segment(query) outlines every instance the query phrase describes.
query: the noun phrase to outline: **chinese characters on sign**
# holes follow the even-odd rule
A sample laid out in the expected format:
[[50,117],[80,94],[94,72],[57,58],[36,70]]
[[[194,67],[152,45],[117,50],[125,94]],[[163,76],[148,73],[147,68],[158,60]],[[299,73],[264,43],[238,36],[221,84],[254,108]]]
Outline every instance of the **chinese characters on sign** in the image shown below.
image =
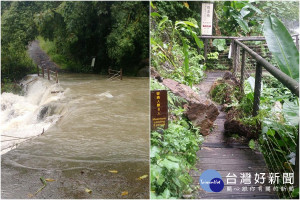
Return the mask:
[[202,35],[212,35],[212,31],[213,13],[213,4],[211,3],[202,3],[201,23],[201,31]]
[[156,91],[151,91],[151,130],[155,130],[160,127],[160,128],[167,129],[168,127],[168,112],[167,95],[167,91],[165,90],[154,90]]
[[[252,174],[248,172],[244,172],[237,175],[234,173],[228,173],[226,177],[227,188],[227,192],[238,191],[246,192],[247,191],[256,191],[260,192],[267,191],[265,192],[277,191],[281,191],[283,192],[288,191],[292,192],[294,189],[294,173],[283,173],[281,177],[279,173],[255,173],[253,177]],[[244,184],[245,186],[240,187],[240,184]],[[279,184],[283,184],[280,186],[275,186]],[[264,187],[263,189],[263,185],[264,183]]]

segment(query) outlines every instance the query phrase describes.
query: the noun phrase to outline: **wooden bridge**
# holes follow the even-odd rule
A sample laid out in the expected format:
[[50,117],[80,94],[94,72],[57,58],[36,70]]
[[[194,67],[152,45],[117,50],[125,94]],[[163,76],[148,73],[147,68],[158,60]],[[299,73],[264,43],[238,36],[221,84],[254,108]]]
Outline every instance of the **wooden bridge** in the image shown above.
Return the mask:
[[[295,182],[294,187],[299,186],[299,142],[297,138],[296,165],[288,170],[283,166],[279,171],[275,171],[272,165],[269,170],[264,157],[261,152],[251,150],[248,145],[230,141],[224,135],[224,123],[226,119],[226,113],[221,110],[221,106],[217,105],[220,113],[215,122],[215,127],[211,134],[206,136],[201,148],[197,153],[199,159],[196,165],[196,169],[189,172],[193,179],[193,185],[199,189],[193,198],[200,199],[231,199],[235,198],[240,199],[276,199],[284,193],[275,189],[274,185],[270,184],[267,178],[269,173],[284,172],[294,172]],[[295,95],[299,97],[299,93],[298,82],[292,79],[277,68],[272,65],[260,55],[243,43],[246,41],[265,41],[265,37],[248,37],[244,38],[215,36],[204,36],[199,38],[204,39],[204,51],[205,59],[207,59],[208,49],[208,41],[212,39],[224,39],[231,40],[232,60],[232,65],[231,69],[236,77],[242,84],[245,79],[246,67],[246,53],[256,62],[254,67],[255,77],[254,102],[253,107],[253,116],[257,116],[259,109],[261,88],[262,70],[265,70],[276,78],[285,86],[291,90]],[[224,185],[224,189],[220,192],[208,192],[202,189],[199,183],[200,176],[204,171],[209,169],[213,169],[217,171],[221,174]],[[225,71],[212,71],[207,73],[207,78],[197,86],[200,90],[201,94],[209,98],[209,90],[213,83],[219,78],[223,77]],[[256,173],[265,173],[265,179],[264,184],[257,183],[255,180]],[[251,175],[250,180],[246,185],[243,181],[243,177],[246,173]],[[291,191],[285,193],[286,197],[292,198]],[[296,36],[296,45],[299,50],[298,36]],[[235,178],[236,182],[235,184],[227,180]]]

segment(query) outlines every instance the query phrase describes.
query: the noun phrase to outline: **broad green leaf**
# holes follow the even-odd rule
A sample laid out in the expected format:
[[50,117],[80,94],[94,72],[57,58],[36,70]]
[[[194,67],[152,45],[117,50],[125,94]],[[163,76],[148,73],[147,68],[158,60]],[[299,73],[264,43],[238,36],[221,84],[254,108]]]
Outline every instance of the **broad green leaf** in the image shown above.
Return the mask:
[[198,47],[201,49],[204,47],[203,43],[204,42],[200,40],[195,32],[191,30],[193,29],[189,28],[191,27],[187,27],[190,32],[190,33],[193,37]]
[[168,170],[172,170],[172,169],[176,170],[179,169],[179,164],[176,162],[171,161],[167,159],[165,159],[160,162],[160,166],[167,168]]
[[285,103],[284,101],[283,108],[284,118],[285,118],[287,122],[293,126],[297,126],[299,123],[299,107],[296,103],[287,101]]
[[156,155],[160,152],[160,148],[156,146],[151,146],[150,157],[151,158],[156,157]]
[[214,39],[213,42],[213,46],[217,47],[218,51],[224,51],[226,44],[226,43],[225,39]]
[[178,24],[179,26],[181,24],[186,26],[187,25],[195,28],[199,28],[198,25],[193,23],[189,21],[176,21],[175,24],[176,28]]
[[179,162],[181,161],[177,158],[173,156],[167,156],[167,160],[168,159],[175,162]]
[[170,192],[168,188],[166,188],[162,194],[163,198],[166,199],[170,198]]
[[275,135],[275,130],[271,129],[267,129],[269,130],[265,133],[268,135],[273,136]]
[[244,32],[247,33],[250,31],[248,26],[247,21],[243,20],[242,16],[239,14],[232,13],[232,16],[239,25]]
[[160,29],[163,24],[169,20],[167,16],[163,16],[161,21],[160,21],[158,25],[158,29]]
[[291,36],[285,27],[282,23],[274,14],[264,19],[264,35],[266,39],[268,47],[271,52],[274,56],[277,62],[280,69],[286,74],[292,78],[299,82],[299,52],[296,47]]
[[156,5],[155,7],[152,1],[150,1],[150,6],[154,9],[156,9]]
[[252,138],[249,142],[248,146],[253,150],[254,150],[256,145],[254,140]]
[[250,4],[246,4],[248,5],[244,7],[248,7],[257,13],[260,14],[262,13],[260,9],[257,8],[253,5],[249,3]]
[[154,17],[160,17],[161,15],[159,13],[155,12],[151,12],[151,16]]

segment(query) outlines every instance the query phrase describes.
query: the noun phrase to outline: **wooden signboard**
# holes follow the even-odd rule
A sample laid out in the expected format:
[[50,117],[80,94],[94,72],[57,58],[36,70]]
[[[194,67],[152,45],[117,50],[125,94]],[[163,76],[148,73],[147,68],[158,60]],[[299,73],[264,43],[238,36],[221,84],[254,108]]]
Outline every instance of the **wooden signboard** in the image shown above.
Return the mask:
[[167,91],[165,90],[153,90],[155,91],[151,91],[151,130],[155,130],[158,128],[168,129],[168,110]]
[[213,3],[202,3],[201,23],[201,34],[204,35],[212,35],[212,31],[213,13]]

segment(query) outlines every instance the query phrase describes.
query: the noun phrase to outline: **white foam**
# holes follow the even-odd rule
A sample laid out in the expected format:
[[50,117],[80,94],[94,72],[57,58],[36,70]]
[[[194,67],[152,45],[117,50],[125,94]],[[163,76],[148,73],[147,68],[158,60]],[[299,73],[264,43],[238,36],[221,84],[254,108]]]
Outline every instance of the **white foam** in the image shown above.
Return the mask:
[[103,93],[97,95],[98,97],[102,97],[113,98],[113,95],[108,92],[110,91],[107,91]]
[[[56,123],[61,116],[62,112],[62,108],[55,108],[63,105],[57,103],[64,98],[64,93],[51,93],[51,91],[62,91],[62,88],[57,84],[50,83],[48,80],[34,76],[30,76],[26,81],[23,81],[25,96],[16,95],[11,93],[3,93],[1,96],[1,114],[0,119],[1,125],[0,129],[1,137],[1,154],[5,153],[16,146],[15,145],[31,137],[39,135]],[[46,107],[44,114],[41,114],[41,110]],[[25,138],[23,139],[16,139],[18,138]]]

